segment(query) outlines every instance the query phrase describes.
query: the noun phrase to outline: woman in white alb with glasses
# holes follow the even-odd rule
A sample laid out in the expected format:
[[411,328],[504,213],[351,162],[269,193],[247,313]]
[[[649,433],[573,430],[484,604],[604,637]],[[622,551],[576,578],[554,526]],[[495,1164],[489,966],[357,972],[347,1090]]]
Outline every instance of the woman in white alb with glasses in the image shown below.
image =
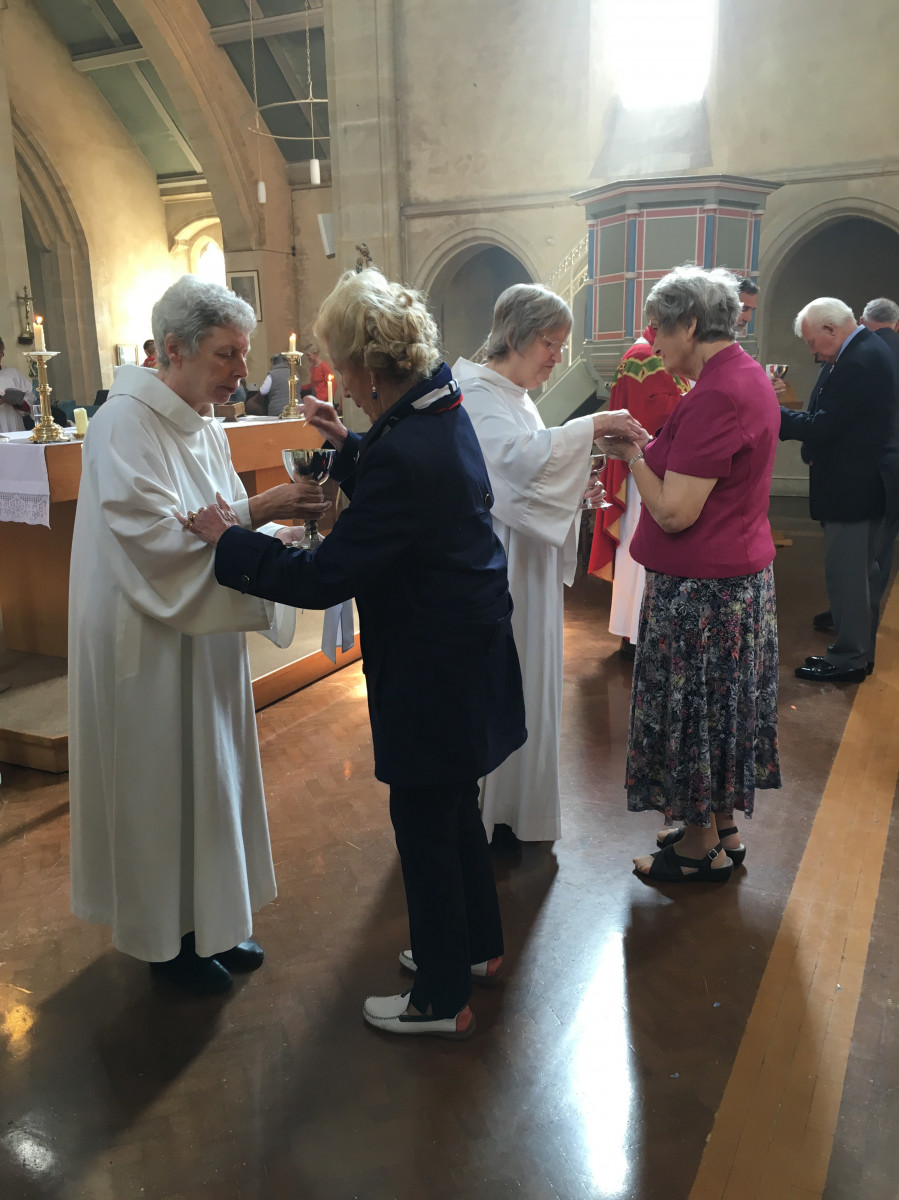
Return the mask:
[[516,284],[502,293],[495,305],[492,331],[478,355],[483,365],[460,358],[452,368],[485,458],[494,494],[493,525],[507,553],[510,590],[514,604],[513,627],[524,679],[528,742],[481,783],[482,817],[495,854],[509,858],[520,853],[519,841],[553,841],[561,836],[560,797],[558,764],[563,668],[563,584],[571,585],[575,572],[580,505],[589,482],[588,497],[600,499],[603,489],[589,473],[593,440],[604,435],[626,436],[640,428],[627,411],[587,414],[559,427],[547,429],[527,391],[543,384],[560,360],[573,323],[570,309],[560,297],[540,285]]

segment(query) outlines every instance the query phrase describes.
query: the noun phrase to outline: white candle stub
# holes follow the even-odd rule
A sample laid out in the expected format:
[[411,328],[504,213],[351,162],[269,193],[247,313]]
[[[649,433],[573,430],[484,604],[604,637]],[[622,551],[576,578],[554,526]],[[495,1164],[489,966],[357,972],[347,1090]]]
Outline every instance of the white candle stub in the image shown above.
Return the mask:
[[41,318],[35,317],[33,329],[34,335],[34,349],[41,352],[45,351],[45,333]]

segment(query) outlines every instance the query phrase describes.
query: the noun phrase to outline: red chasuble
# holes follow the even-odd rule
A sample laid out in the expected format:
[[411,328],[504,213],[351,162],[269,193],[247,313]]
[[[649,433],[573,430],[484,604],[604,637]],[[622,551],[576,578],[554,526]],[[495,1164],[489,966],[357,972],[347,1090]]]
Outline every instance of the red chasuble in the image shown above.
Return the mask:
[[[653,331],[647,328],[640,338],[622,357],[610,395],[609,410],[627,409],[651,435],[655,435],[667,419],[679,399],[690,387],[686,381],[667,372],[660,357],[654,353],[651,342]],[[611,508],[597,510],[588,572],[608,580],[612,579],[615,552],[620,541],[619,523],[626,506],[626,482],[629,471],[625,462],[610,458],[604,474],[604,485]]]

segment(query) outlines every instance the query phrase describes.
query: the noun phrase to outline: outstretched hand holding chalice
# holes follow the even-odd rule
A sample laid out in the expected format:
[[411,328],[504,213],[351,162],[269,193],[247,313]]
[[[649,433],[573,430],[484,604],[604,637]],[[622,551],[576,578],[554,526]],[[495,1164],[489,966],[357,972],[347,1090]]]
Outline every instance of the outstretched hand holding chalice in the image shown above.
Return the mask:
[[[331,502],[324,498],[320,484],[327,478],[335,450],[284,450],[282,455],[291,483],[277,486],[250,499],[250,513],[254,529],[269,521],[286,520],[303,520],[307,527],[284,527],[274,535],[287,545],[301,545],[307,549],[313,549],[324,539],[318,533],[316,523],[331,506]],[[217,493],[215,503],[184,515],[175,513],[183,527],[214,547],[228,528],[240,522],[227,500]],[[310,396],[304,398],[306,421],[338,448],[346,438],[347,430],[339,420],[332,405]]]

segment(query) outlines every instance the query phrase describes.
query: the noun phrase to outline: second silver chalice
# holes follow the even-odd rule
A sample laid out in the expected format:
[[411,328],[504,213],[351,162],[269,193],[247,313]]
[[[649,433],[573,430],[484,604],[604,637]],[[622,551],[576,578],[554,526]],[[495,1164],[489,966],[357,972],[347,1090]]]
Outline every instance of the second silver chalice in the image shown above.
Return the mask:
[[[282,458],[289,477],[293,481],[307,479],[319,484],[323,483],[329,476],[336,452],[334,449],[320,449],[286,449],[282,451]],[[301,544],[304,549],[314,549],[325,540],[318,530],[316,520],[310,519],[305,522],[306,534]]]

